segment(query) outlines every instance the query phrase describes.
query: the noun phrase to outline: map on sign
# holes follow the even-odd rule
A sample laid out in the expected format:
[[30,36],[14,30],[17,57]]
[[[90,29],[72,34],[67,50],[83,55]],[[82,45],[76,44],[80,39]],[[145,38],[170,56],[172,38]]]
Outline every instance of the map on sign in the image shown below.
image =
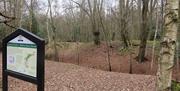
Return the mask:
[[31,76],[36,77],[37,56],[37,48],[36,44],[24,37],[20,35],[18,36],[12,40],[7,43],[7,69],[13,71],[27,75]]

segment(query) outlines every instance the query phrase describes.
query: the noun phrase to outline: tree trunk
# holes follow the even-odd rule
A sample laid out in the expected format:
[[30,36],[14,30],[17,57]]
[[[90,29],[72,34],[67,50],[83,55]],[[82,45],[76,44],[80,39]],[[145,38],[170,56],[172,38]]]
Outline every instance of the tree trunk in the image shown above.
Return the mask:
[[87,4],[88,10],[84,7],[85,6],[73,0],[70,0],[73,2],[78,5],[81,9],[82,10],[87,14],[90,19],[90,21],[92,28],[92,32],[94,40],[93,40],[95,45],[100,45],[101,41],[100,43],[100,32],[97,25],[99,24],[98,22],[98,18],[97,15],[98,17],[97,12],[98,14],[97,10],[99,6],[100,8],[100,4],[98,4],[98,0],[87,0]]
[[[179,59],[180,55],[180,36],[177,36],[176,50],[176,60],[177,66],[177,70],[179,70],[179,61],[180,57]],[[180,35],[180,21],[178,23],[178,30],[177,35]],[[179,7],[178,14],[180,14],[180,1],[179,3]],[[180,20],[180,16],[177,18]]]
[[172,75],[172,71],[174,64],[174,60],[175,50],[177,39],[178,22],[178,8],[179,0],[167,0],[167,2],[165,8],[165,35],[161,43],[161,48],[159,61],[158,68],[158,81],[157,91],[171,91],[171,85]]
[[22,19],[23,15],[22,17],[23,10],[24,2],[23,0],[21,2],[20,0],[19,13],[18,26],[18,27],[22,27]]
[[[50,0],[48,0],[49,7],[50,11],[50,16],[51,26],[53,34],[52,38],[53,40],[54,54],[54,59],[55,61],[59,61],[59,54],[57,44],[57,38],[56,29],[53,18],[52,11],[52,5],[51,7],[52,4]],[[51,41],[50,40],[50,42],[51,42]]]
[[94,39],[94,44],[96,45],[100,45],[100,32],[98,31],[94,32],[93,31]]
[[[111,60],[110,49],[109,45],[110,47],[110,41],[108,39],[108,34],[104,31],[107,31],[103,22],[102,16],[99,9],[98,10],[98,14],[100,19],[100,23],[102,27],[103,33],[104,35],[107,48],[107,59],[110,73],[112,71]],[[101,3],[103,3],[102,1]]]
[[141,34],[141,40],[139,49],[138,60],[139,62],[143,62],[145,57],[145,52],[147,41],[149,30],[147,26],[148,20],[148,6],[149,0],[143,0],[143,6],[142,15],[142,19]]
[[[131,43],[130,42],[129,34],[128,32],[127,25],[128,27],[127,23],[128,25],[128,19],[127,21],[128,17],[128,13],[129,9],[128,11],[129,4],[129,0],[126,1],[127,0],[120,0],[119,1],[119,10],[120,14],[119,15],[120,21],[120,25],[119,26],[121,35],[121,39],[123,42],[123,46],[124,48],[128,48]],[[127,2],[125,4],[125,1]]]
[[153,45],[152,48],[153,46],[152,51],[152,55],[151,60],[152,58],[151,63],[150,69],[152,70],[154,62],[155,55],[155,51],[156,39],[158,31],[159,21],[159,16],[157,12],[156,15],[156,29],[154,35],[153,41]]

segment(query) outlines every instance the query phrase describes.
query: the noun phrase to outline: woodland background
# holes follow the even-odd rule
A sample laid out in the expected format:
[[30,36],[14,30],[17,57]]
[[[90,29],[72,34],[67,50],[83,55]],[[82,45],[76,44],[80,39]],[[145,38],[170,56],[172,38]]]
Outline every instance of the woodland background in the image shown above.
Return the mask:
[[[45,0],[0,0],[0,49],[2,46],[2,39],[9,34],[13,32],[18,28],[23,28],[45,39],[46,43],[46,58],[51,59],[58,62],[67,62],[89,67],[94,68],[102,69],[104,70],[138,74],[145,74],[156,75],[158,67],[158,58],[160,58],[159,61],[166,60],[164,55],[169,54],[167,56],[173,59],[168,62],[174,62],[173,74],[173,78],[177,81],[180,79],[178,69],[179,71],[179,43],[180,39],[179,32],[179,15],[175,13],[179,9],[175,10],[171,9],[173,7],[171,3],[175,2],[179,4],[178,0],[118,0]],[[172,33],[172,42],[170,37],[165,36],[169,28],[167,22],[169,18],[173,21],[169,23],[177,26],[177,42],[175,37]],[[160,50],[164,51],[162,50],[168,47],[173,48],[168,50],[168,52],[160,54]],[[173,27],[170,34],[174,31],[176,31],[176,28]],[[170,42],[166,42],[166,38],[170,38]],[[103,57],[98,59],[91,59],[94,57]],[[167,47],[164,43],[171,45]],[[85,58],[88,54],[90,57]],[[82,60],[85,64],[82,64]]]

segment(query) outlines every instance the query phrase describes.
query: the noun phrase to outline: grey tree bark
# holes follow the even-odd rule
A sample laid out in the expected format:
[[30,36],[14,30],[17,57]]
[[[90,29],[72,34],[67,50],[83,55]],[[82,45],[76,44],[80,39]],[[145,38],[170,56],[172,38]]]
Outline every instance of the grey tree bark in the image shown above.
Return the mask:
[[160,56],[158,62],[158,71],[157,76],[158,74],[157,85],[157,91],[171,91],[171,85],[172,75],[172,71],[174,64],[175,49],[177,40],[178,21],[178,16],[179,18],[178,12],[178,8],[179,0],[167,0],[165,8],[165,25],[164,23],[165,34],[163,39],[161,43],[161,47]]

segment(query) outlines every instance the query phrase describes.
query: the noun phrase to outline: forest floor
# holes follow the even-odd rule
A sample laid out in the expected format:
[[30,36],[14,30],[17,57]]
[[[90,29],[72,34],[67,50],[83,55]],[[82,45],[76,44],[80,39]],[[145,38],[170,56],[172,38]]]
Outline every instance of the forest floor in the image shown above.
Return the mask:
[[[60,62],[55,62],[51,60],[46,60],[45,71],[45,91],[155,91],[156,76],[157,68],[157,55],[155,58],[152,69],[150,68],[151,62],[151,54],[152,48],[148,45],[147,49],[146,58],[147,59],[145,62],[139,63],[135,60],[138,52],[138,46],[134,46],[131,51],[124,49],[120,49],[120,43],[112,43],[112,47],[107,47],[105,42],[98,46],[96,46],[91,43],[64,43],[61,47],[59,53],[60,58]],[[19,80],[10,77],[9,82],[10,91],[36,91],[36,86],[32,84]],[[175,65],[173,75],[173,79],[180,80],[180,69],[177,69]],[[112,68],[112,72],[109,72],[108,58],[107,53],[108,53],[107,48],[109,48],[111,66]],[[2,69],[1,56],[0,52],[0,80],[2,77],[1,73]],[[52,53],[52,49],[48,48],[47,47],[46,54],[49,55]],[[130,70],[130,63],[132,63],[132,74],[129,74]],[[158,49],[156,49],[156,53],[158,53]],[[132,53],[132,56],[129,54]]]
[[[151,44],[153,43],[148,43],[148,45],[146,51],[146,61],[141,63],[137,62],[136,58],[138,54],[138,46],[133,46],[133,48],[131,48],[131,52],[128,52],[130,51],[125,49],[120,49],[121,45],[118,43],[113,41],[111,49],[109,46],[110,60],[110,61],[112,69],[113,72],[128,73],[130,72],[130,65],[132,69],[132,74],[136,74],[153,75],[155,76],[157,72],[158,63],[157,62],[159,50],[157,46],[158,46],[158,43],[155,49],[155,56],[152,68],[151,69],[152,53],[152,48]],[[98,69],[106,71],[109,71],[108,58],[108,53],[107,48],[108,48],[105,43],[101,43],[101,45],[97,46],[92,44],[92,43],[87,44],[81,43],[71,43],[69,44],[65,44],[65,46],[69,45],[68,46],[67,48],[64,48],[58,52],[60,52],[60,61],[66,63],[70,63],[82,66],[87,67]],[[174,67],[173,74],[173,79],[176,80],[180,81],[180,68],[177,67],[177,63]],[[131,57],[130,53],[133,55]],[[132,65],[129,64],[131,63]]]
[[[46,60],[45,69],[45,91],[155,91],[155,83],[156,78],[155,76],[147,75],[136,75],[121,73],[114,72],[110,72],[99,70],[94,69],[90,68],[82,67],[72,64],[57,62],[50,61]],[[11,77],[9,77],[9,91],[36,91],[36,86],[30,83],[25,82]],[[0,64],[0,79],[2,79],[2,63],[1,63]],[[1,62],[1,55],[0,53],[0,62]]]

